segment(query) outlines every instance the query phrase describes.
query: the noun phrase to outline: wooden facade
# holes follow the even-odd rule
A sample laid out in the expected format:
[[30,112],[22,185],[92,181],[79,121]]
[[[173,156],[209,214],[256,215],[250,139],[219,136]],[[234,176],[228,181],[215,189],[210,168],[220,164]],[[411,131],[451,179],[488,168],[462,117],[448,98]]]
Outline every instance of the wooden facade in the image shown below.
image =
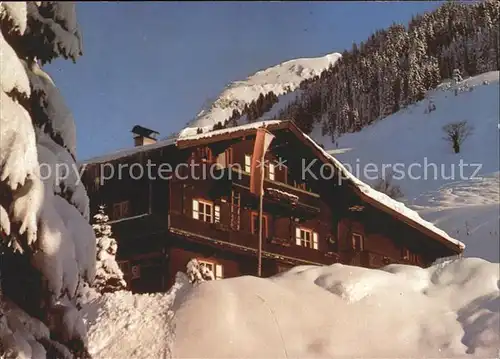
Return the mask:
[[[167,290],[172,284],[178,271],[185,271],[187,262],[194,257],[217,271],[218,278],[257,274],[258,223],[257,218],[258,199],[249,192],[249,160],[253,150],[256,128],[244,127],[227,131],[218,131],[209,136],[201,136],[140,147],[124,153],[91,161],[86,166],[83,178],[90,198],[92,214],[101,203],[106,205],[118,246],[118,259],[133,292],[154,292]],[[392,263],[403,263],[427,266],[437,258],[458,254],[461,250],[458,246],[372,200],[363,196],[350,181],[338,181],[338,172],[330,179],[321,179],[319,175],[321,165],[327,161],[321,151],[303,135],[292,122],[273,123],[267,127],[275,136],[266,157],[270,164],[266,166],[263,232],[263,276],[270,276],[296,265],[324,265],[340,263],[376,268]],[[310,171],[318,174],[318,178],[302,177],[304,164],[315,162]],[[145,172],[149,163],[150,175]]]

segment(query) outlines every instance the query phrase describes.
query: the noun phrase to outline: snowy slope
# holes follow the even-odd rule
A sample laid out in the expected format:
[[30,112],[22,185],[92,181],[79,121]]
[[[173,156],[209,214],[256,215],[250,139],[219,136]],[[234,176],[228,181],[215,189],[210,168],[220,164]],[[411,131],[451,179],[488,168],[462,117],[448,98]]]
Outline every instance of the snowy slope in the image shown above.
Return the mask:
[[257,99],[261,93],[265,94],[272,91],[278,96],[283,95],[296,90],[302,81],[321,74],[321,72],[339,59],[341,55],[338,53],[333,53],[322,57],[312,58],[303,58],[291,60],[258,72],[250,76],[245,80],[232,82],[208,108],[204,109],[197,115],[195,119],[188,124],[188,127],[197,127],[212,126],[218,122],[223,122],[231,116],[234,109],[238,109],[241,112],[245,105]]
[[443,229],[453,237],[458,239],[466,245],[464,255],[471,257],[478,257],[496,262],[500,262],[500,232],[499,228],[500,212],[499,202],[500,176],[498,172],[491,176],[486,176],[480,180],[474,180],[460,181],[448,184],[436,191],[431,191],[423,194],[414,201],[414,209],[419,209],[420,215]]
[[[469,245],[466,254],[498,261],[498,208],[499,204],[498,189],[494,192],[494,187],[498,185],[499,161],[499,72],[495,71],[467,79],[457,86],[446,84],[428,93],[427,98],[364,129],[358,133],[346,134],[338,138],[338,149],[331,142],[330,137],[321,137],[320,125],[311,136],[326,147],[358,177],[368,183],[372,183],[384,173],[383,166],[397,170],[393,183],[400,186],[405,197],[404,202],[418,210],[423,217]],[[454,154],[449,143],[443,140],[442,126],[449,123],[466,120],[474,129],[472,135],[465,141],[460,154]],[[436,110],[426,114],[430,99],[436,105]],[[454,91],[457,87],[467,89],[456,96]],[[467,236],[466,224],[472,228]]]
[[273,278],[263,279],[249,276],[209,282],[193,287],[189,283],[178,281],[171,293],[150,295],[132,295],[126,292],[119,292],[105,296],[87,305],[90,351],[94,359],[123,358],[145,359],[156,358],[398,358],[461,358],[470,357],[497,358],[500,345],[499,278],[498,265],[479,259],[460,259],[436,264],[428,269],[394,264],[378,270],[336,264],[331,266],[300,266]]

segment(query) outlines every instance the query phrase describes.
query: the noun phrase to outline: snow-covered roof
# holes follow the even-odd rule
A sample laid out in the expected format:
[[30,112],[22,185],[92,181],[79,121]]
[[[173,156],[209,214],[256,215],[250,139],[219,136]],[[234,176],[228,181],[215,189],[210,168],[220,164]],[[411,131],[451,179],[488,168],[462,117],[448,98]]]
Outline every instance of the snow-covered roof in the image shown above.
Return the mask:
[[[402,203],[374,189],[353,175],[334,157],[320,146],[309,136],[301,132],[305,139],[313,145],[327,159],[337,168],[341,171],[343,178],[349,180],[367,197],[373,200],[387,209],[394,211],[462,249],[466,246],[461,242],[451,237],[444,231],[438,228],[431,223],[421,218],[417,212],[407,207]],[[84,163],[100,163],[127,156],[140,152],[171,145],[179,145],[179,142],[186,142],[212,138],[223,135],[244,131],[256,129],[263,126],[265,127],[274,126],[286,123],[291,124],[293,122],[274,120],[253,123],[219,130],[211,131],[212,126],[200,127],[189,127],[179,133],[177,137],[172,138],[159,141],[156,143],[116,152],[106,156],[98,157],[87,161]],[[201,133],[196,133],[201,130]]]
[[106,155],[94,157],[80,162],[79,164],[92,164],[108,162],[120,158],[129,156],[137,153],[144,152],[163,147],[174,145],[181,141],[190,141],[204,139],[231,133],[254,129],[259,128],[257,127],[276,125],[284,122],[275,120],[273,121],[266,121],[256,122],[240,126],[227,128],[219,130],[212,131],[213,126],[199,127],[188,127],[183,130],[176,136],[157,141],[158,142],[152,144],[130,148],[120,150]]
[[176,138],[169,138],[162,140],[156,142],[156,143],[119,150],[115,152],[106,155],[94,157],[83,161],[79,162],[79,165],[88,164],[94,164],[108,162],[124,157],[143,152],[146,152],[155,149],[172,145],[174,145],[176,141]]
[[[219,130],[211,131],[214,126],[198,127],[189,127],[183,130],[179,135],[176,142],[185,141],[189,141],[202,139],[214,137],[226,134],[254,129],[261,127],[266,127],[274,125],[279,125],[285,122],[278,120],[271,120],[269,121],[261,121],[239,126],[227,128]],[[201,129],[202,133],[198,134],[196,130]]]

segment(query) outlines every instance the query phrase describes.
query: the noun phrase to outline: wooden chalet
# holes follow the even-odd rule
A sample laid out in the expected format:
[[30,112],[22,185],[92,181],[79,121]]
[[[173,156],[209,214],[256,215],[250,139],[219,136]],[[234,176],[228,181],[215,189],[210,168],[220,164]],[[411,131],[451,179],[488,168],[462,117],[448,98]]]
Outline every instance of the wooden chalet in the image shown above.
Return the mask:
[[[100,204],[105,204],[119,248],[117,256],[131,290],[135,292],[154,292],[166,290],[173,284],[177,271],[186,271],[186,264],[194,257],[214,271],[216,279],[257,274],[258,222],[258,199],[249,192],[250,163],[257,127],[264,124],[259,123],[167,140],[146,142],[135,136],[136,147],[116,153],[87,161],[83,179],[89,193],[92,215]],[[339,176],[345,172],[340,164],[318,146],[292,122],[269,121],[264,125],[275,137],[265,158],[269,161],[265,168],[262,269],[263,276],[270,276],[298,265],[325,265],[340,263],[375,268],[392,263],[401,263],[428,266],[437,258],[461,254],[463,245],[423,220],[399,203],[373,190],[353,177],[340,181]],[[322,179],[319,174],[324,163],[334,168],[333,177]],[[302,170],[309,161],[316,161],[309,169],[318,176],[302,177]],[[213,174],[203,178],[203,171]],[[149,162],[151,177],[146,173]],[[142,177],[139,164],[145,170]],[[142,132],[153,133],[142,128]]]

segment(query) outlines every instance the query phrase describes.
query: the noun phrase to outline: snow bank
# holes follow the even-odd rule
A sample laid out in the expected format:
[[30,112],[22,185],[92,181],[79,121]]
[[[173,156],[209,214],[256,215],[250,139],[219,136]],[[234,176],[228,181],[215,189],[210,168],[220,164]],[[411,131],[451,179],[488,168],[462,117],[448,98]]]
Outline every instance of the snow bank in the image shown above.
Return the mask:
[[500,344],[500,294],[498,265],[476,258],[444,260],[426,269],[403,265],[390,265],[379,270],[335,264],[330,266],[299,266],[272,278],[264,279],[250,276],[206,282],[193,286],[188,283],[185,275],[178,275],[178,280],[169,293],[134,295],[128,292],[108,294],[88,303],[84,308],[84,318],[89,325],[89,339],[90,351],[94,358],[226,358],[426,358],[497,357]]
[[174,358],[323,358],[341,357],[345,358],[460,357],[469,354],[480,357],[497,357],[500,344],[500,315],[497,310],[500,302],[498,265],[479,259],[468,258],[450,261],[425,269],[401,265],[392,265],[379,270],[373,270],[336,264],[328,267],[300,266],[270,279],[261,279],[249,276],[203,283],[190,291],[175,313],[173,323],[175,338],[172,349]]
[[135,295],[127,291],[121,291],[105,294],[86,304],[83,310],[85,312],[84,319],[89,326],[88,336],[90,353],[94,359],[110,359],[127,358],[134,359],[171,358],[172,331],[171,320],[178,301],[185,297],[184,293],[192,287],[185,275],[178,274],[176,283],[168,293],[164,293]]

